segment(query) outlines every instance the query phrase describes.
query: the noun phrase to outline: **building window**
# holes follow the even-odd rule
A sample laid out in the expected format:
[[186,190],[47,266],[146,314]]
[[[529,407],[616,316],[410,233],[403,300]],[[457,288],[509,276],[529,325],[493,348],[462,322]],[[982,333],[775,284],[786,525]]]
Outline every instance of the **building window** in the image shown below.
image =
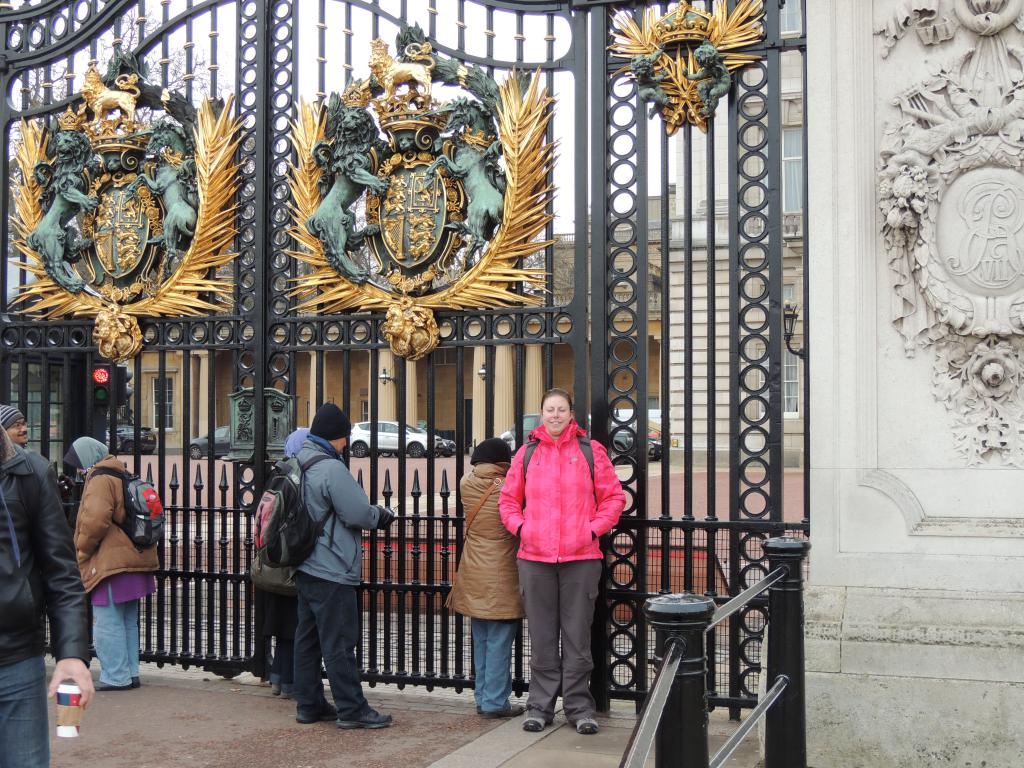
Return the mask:
[[799,359],[789,351],[785,349],[783,363],[783,394],[784,416],[793,417],[799,415]]
[[803,23],[801,7],[801,0],[786,0],[785,4],[780,11],[780,31],[782,35],[800,35],[803,30]]
[[804,174],[803,155],[803,127],[783,128],[783,203],[784,213],[801,213],[803,209]]
[[169,377],[153,377],[153,393],[154,413],[153,426],[168,429],[173,427],[174,411],[174,392],[173,379]]

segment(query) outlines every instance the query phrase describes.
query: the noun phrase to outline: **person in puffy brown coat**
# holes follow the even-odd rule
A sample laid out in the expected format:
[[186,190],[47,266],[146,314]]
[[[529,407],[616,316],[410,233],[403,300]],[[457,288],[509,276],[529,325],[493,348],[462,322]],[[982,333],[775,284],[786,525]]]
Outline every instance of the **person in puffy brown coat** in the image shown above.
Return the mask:
[[79,469],[90,470],[81,499],[74,535],[77,558],[84,586],[89,595],[93,609],[93,642],[102,668],[96,691],[121,691],[139,687],[139,600],[155,591],[154,573],[158,567],[157,546],[138,549],[120,526],[125,518],[123,484],[119,477],[108,475],[94,475],[93,469],[104,468],[123,473],[126,469],[118,458],[108,454],[105,446],[93,438],[83,437],[74,441],[64,461]]
[[480,443],[471,455],[472,470],[460,481],[460,492],[466,517],[464,546],[455,582],[445,605],[471,618],[475,673],[474,694],[478,712],[487,718],[516,717],[524,711],[523,706],[510,704],[509,697],[512,691],[511,660],[512,644],[524,611],[519,592],[516,561],[517,539],[503,527],[498,509],[498,502],[505,476],[511,464],[511,450],[501,438],[491,438]]

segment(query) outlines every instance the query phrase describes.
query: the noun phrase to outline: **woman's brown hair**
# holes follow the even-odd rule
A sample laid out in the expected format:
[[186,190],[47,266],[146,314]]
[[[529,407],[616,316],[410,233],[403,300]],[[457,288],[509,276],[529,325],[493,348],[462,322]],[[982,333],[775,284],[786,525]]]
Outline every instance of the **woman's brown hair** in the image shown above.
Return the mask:
[[560,396],[566,399],[571,410],[573,410],[573,400],[571,394],[567,391],[561,388],[556,387],[548,390],[543,394],[540,406],[542,411],[547,398],[554,396]]

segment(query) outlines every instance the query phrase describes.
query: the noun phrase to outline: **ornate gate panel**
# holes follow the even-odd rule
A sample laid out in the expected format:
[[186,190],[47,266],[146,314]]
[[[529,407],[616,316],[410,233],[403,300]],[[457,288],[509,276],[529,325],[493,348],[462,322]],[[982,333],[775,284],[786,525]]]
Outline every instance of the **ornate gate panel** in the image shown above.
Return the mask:
[[[609,568],[594,634],[597,697],[640,700],[647,691],[652,640],[638,609],[649,594],[687,589],[726,599],[763,574],[757,542],[778,530],[808,528],[800,476],[783,474],[788,438],[796,458],[803,452],[785,417],[806,410],[806,372],[783,350],[783,302],[806,294],[794,268],[804,250],[800,214],[782,198],[801,184],[802,135],[781,84],[800,95],[803,76],[800,9],[745,1],[616,12],[608,2],[569,1],[245,0],[234,2],[179,0],[63,0],[1,10],[0,118],[11,147],[3,159],[5,268],[0,274],[2,374],[0,397],[29,414],[33,447],[57,463],[72,438],[96,434],[159,486],[170,515],[156,594],[144,602],[143,658],[230,673],[262,667],[261,610],[248,582],[254,497],[289,428],[307,426],[318,404],[334,400],[353,416],[350,466],[373,502],[391,505],[401,514],[390,530],[365,535],[361,660],[366,680],[463,688],[473,681],[468,622],[444,606],[461,550],[465,522],[457,488],[474,441],[499,434],[518,447],[534,426],[542,390],[558,385],[576,392],[577,418],[610,448],[630,498],[621,526],[608,540]],[[119,350],[95,345],[93,313],[49,316],[22,222],[36,165],[18,161],[39,122],[77,111],[92,70],[114,94],[130,91],[125,72],[137,75],[138,119],[148,142],[135,148],[151,186],[180,175],[187,142],[202,148],[186,119],[205,99],[237,127],[219,142],[237,168],[232,215],[217,220],[229,244],[194,277],[197,295],[166,312],[137,311],[139,355],[125,353],[133,392],[107,408],[88,381],[95,364]],[[74,276],[110,267],[128,313],[145,289],[124,257],[134,242],[149,243],[137,262],[166,280],[190,251],[186,235],[165,235],[170,200],[150,210],[68,219],[72,230],[97,248],[50,271],[73,286]],[[529,79],[554,99],[553,112],[535,126],[536,146],[556,145],[551,165],[537,162],[527,227],[511,240],[509,100],[492,130],[473,104],[487,104],[489,83],[519,82],[525,95]],[[753,702],[765,607],[756,605],[717,634],[712,669],[717,702],[736,708]],[[380,98],[364,157],[338,155],[331,131]],[[355,180],[357,165],[377,175],[337,208],[344,216],[319,216],[341,166]],[[145,182],[113,177],[95,189],[104,200],[126,202]],[[514,677],[519,691],[528,683],[529,642],[524,634],[516,644]],[[414,113],[395,116],[387,95],[404,97]],[[150,147],[155,124],[180,126]],[[215,184],[192,206],[201,219]],[[636,49],[615,50],[634,29]],[[719,62],[701,42],[718,45]]]

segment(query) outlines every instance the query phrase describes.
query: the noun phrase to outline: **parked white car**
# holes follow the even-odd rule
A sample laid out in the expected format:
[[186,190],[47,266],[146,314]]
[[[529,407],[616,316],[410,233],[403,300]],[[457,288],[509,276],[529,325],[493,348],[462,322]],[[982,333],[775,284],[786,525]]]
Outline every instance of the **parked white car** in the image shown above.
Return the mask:
[[[372,442],[372,422],[366,421],[353,424],[349,442],[350,456],[361,458],[369,455]],[[377,421],[377,453],[399,453],[399,423],[394,421]],[[411,458],[419,458],[427,455],[428,435],[427,430],[407,424],[405,438],[405,452]],[[441,456],[454,456],[455,443],[435,434],[433,454]]]

